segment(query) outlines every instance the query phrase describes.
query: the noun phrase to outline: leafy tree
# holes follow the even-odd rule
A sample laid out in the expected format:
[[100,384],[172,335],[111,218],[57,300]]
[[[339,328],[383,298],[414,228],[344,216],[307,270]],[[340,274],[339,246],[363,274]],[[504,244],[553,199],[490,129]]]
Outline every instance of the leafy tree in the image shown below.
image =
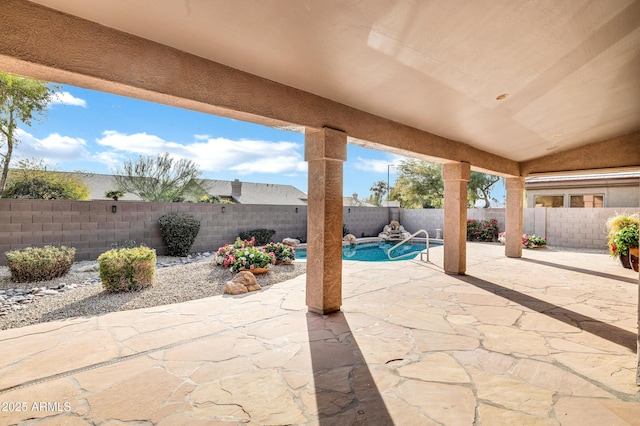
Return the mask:
[[19,170],[14,170],[10,173],[5,190],[2,196],[4,198],[59,200],[84,200],[88,199],[90,192],[90,187],[77,175],[46,170],[48,166],[41,161],[26,160],[18,162]]
[[44,114],[51,101],[53,94],[58,90],[58,86],[35,80],[0,72],[0,148],[6,144],[6,152],[0,155],[2,163],[2,171],[0,179],[0,194],[4,193],[9,172],[9,168],[14,148],[20,142],[14,134],[20,122],[30,127],[33,120],[37,120],[37,116]]
[[388,190],[388,186],[386,182],[382,181],[378,181],[374,183],[370,189],[371,195],[366,201],[376,206],[380,206],[384,197]]
[[443,208],[444,186],[441,175],[441,168],[440,164],[432,163],[411,159],[400,162],[399,167],[399,174],[390,195],[391,200],[400,201],[402,206],[406,208]]
[[[411,159],[402,162],[399,167],[399,175],[389,197],[400,202],[404,208],[442,208],[444,204],[444,183],[442,179],[442,168],[440,164]],[[486,208],[490,207],[490,192],[492,187],[500,178],[495,176],[472,171],[468,185],[468,204],[473,207],[478,200],[483,200]]]
[[489,208],[491,205],[491,200],[496,201],[490,197],[491,187],[501,179],[498,176],[472,171],[468,185],[468,198],[470,206],[475,206],[477,201],[482,200],[484,204],[483,208]]
[[135,162],[130,160],[125,161],[120,169],[114,171],[116,183],[121,190],[135,194],[146,201],[165,202],[181,201],[189,197],[200,197],[204,192],[200,178],[201,173],[196,164],[190,160],[182,159],[176,161],[167,153],[156,156],[139,156]]

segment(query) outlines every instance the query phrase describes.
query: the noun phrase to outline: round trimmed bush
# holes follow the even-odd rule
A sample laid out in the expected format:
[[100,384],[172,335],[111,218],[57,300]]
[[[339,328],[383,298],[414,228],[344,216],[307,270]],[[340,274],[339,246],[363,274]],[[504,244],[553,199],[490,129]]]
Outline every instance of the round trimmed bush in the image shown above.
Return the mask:
[[133,248],[113,249],[102,254],[98,257],[99,267],[99,272],[103,288],[109,292],[117,292],[136,291],[152,285],[155,279],[156,261],[156,255],[155,250],[147,247],[137,247]]
[[11,273],[12,280],[18,282],[26,282],[45,281],[60,277],[66,274],[70,269],[75,257],[75,248],[71,248],[63,246],[58,247],[50,246],[46,246],[41,248],[31,247],[19,250],[9,251],[5,253],[7,264]]
[[188,255],[200,229],[200,221],[196,218],[190,215],[183,213],[169,213],[159,218],[159,223],[163,241],[167,247],[169,256],[179,256],[183,257]]

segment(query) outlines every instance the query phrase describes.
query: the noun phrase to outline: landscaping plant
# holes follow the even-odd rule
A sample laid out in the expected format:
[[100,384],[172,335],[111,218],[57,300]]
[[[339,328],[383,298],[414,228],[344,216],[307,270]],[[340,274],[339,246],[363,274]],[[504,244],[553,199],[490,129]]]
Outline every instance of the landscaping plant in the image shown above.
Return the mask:
[[263,246],[269,243],[277,231],[270,229],[254,229],[256,230],[245,231],[239,233],[239,238],[244,241],[244,239],[248,241],[254,239],[254,243],[259,246]]
[[71,248],[63,246],[58,247],[48,246],[41,248],[30,247],[19,250],[9,251],[5,253],[7,264],[11,273],[12,280],[18,282],[27,282],[44,281],[49,280],[63,276],[69,271],[74,260],[75,252],[75,248]]
[[624,214],[617,214],[609,218],[606,223],[608,243],[608,249],[611,256],[618,257],[622,254],[625,255],[625,253],[621,253],[615,241],[617,234],[622,230],[635,224],[636,228],[640,225],[640,215],[635,213],[630,215]]
[[160,226],[161,233],[163,241],[167,247],[169,256],[178,256],[182,257],[187,256],[195,240],[200,228],[200,221],[196,218],[190,215],[183,213],[171,213],[161,216],[158,221]]
[[276,255],[272,252],[266,252],[264,248],[262,250],[255,248],[255,239],[247,240],[240,240],[239,238],[232,244],[228,244],[218,249],[214,255],[213,260],[214,264],[222,266],[235,272],[246,270],[251,271],[258,268],[269,268],[276,262]]
[[264,246],[264,251],[267,253],[272,253],[275,255],[275,259],[276,263],[288,264],[292,263],[295,259],[295,249],[288,245],[281,243],[274,243],[272,242]]
[[611,250],[618,255],[626,256],[629,255],[629,249],[633,248],[637,248],[639,245],[639,238],[638,236],[639,228],[638,224],[633,223],[621,229],[615,234],[614,241],[611,247]]
[[530,235],[526,233],[522,235],[522,244],[524,248],[535,248],[537,247],[546,246],[547,243],[546,238],[537,236],[535,235]]
[[110,292],[117,292],[136,291],[152,285],[155,279],[156,261],[156,250],[145,247],[137,247],[133,248],[113,249],[101,254],[98,258],[100,276],[104,290]]
[[484,220],[478,220],[472,219],[467,221],[467,241],[475,241],[490,242],[495,241],[498,237],[498,223],[496,219]]

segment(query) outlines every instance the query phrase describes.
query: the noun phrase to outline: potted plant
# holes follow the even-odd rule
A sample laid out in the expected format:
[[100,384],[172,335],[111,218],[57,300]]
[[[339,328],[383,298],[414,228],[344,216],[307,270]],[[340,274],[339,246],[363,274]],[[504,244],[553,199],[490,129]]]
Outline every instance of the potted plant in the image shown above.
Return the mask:
[[525,234],[522,235],[522,243],[523,247],[528,249],[545,247],[547,243],[546,238],[534,235]]
[[615,249],[621,257],[628,257],[630,265],[637,273],[638,269],[638,251],[639,239],[638,235],[639,231],[639,225],[634,223],[621,229],[615,234],[613,245]]
[[609,218],[606,223],[608,249],[611,256],[619,258],[624,268],[631,268],[628,254],[622,254],[616,245],[615,240],[617,233],[623,229],[635,224],[636,226],[640,226],[640,215],[636,214],[617,214]]

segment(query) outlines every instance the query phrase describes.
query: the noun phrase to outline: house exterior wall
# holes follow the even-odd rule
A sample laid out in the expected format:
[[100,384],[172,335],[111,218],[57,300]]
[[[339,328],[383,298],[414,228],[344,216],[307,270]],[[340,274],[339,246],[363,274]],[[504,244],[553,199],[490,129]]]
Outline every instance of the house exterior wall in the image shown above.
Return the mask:
[[638,186],[631,186],[611,187],[601,186],[603,187],[569,188],[527,189],[527,207],[531,208],[535,207],[535,196],[560,195],[564,196],[564,207],[570,207],[570,195],[576,195],[600,194],[604,195],[604,208],[625,207],[636,207],[640,206],[640,199]]
[[[0,264],[6,264],[6,258],[2,254],[7,251],[31,246],[66,245],[77,248],[76,260],[92,260],[111,248],[113,244],[133,240],[157,249],[158,254],[166,254],[157,222],[160,216],[170,212],[185,212],[201,219],[201,228],[192,250],[196,252],[210,251],[234,240],[239,232],[259,228],[276,229],[274,241],[289,237],[306,237],[307,219],[307,206],[235,205],[179,203],[158,203],[127,201],[61,201],[0,199]],[[640,213],[640,207],[624,208],[524,208],[524,232],[547,237],[549,244],[558,247],[606,250],[605,225],[607,218],[618,213]],[[387,223],[398,214],[397,208],[343,207],[343,222],[355,236],[376,236]],[[399,209],[399,221],[411,233],[425,228],[434,238],[438,229],[444,229],[443,209]],[[468,218],[480,220],[497,219],[500,232],[505,230],[505,209],[468,209]],[[117,212],[111,212],[115,204]]]

